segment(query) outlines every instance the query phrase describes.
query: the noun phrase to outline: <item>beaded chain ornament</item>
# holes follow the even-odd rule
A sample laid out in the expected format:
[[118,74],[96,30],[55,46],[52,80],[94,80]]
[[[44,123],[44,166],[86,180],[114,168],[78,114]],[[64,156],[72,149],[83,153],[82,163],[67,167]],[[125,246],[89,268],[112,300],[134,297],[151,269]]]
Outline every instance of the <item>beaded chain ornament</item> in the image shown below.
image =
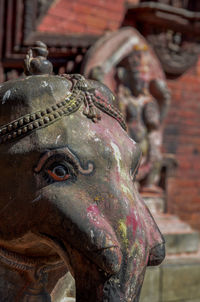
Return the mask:
[[69,75],[65,74],[62,76],[71,81],[72,85],[71,94],[66,98],[62,101],[53,105],[48,107],[44,110],[37,111],[33,113],[25,115],[7,124],[0,127],[0,144],[12,141],[14,139],[22,137],[29,134],[34,131],[38,129],[43,128],[55,122],[60,119],[64,116],[67,116],[75,112],[79,109],[82,104],[84,104],[84,109],[83,114],[89,118],[94,122],[96,122],[102,118],[98,109],[106,113],[116,119],[120,124],[122,128],[126,130],[126,125],[122,115],[114,106],[106,102],[103,96],[96,89],[92,88],[88,81],[82,76],[78,74],[73,74]]

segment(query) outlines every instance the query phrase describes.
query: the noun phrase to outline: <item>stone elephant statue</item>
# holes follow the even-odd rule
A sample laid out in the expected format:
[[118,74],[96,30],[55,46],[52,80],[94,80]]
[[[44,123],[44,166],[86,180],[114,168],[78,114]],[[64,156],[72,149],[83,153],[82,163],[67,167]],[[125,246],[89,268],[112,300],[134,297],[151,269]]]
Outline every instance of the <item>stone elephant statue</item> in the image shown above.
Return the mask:
[[1,170],[0,193],[0,291],[1,301],[13,302],[21,301],[25,302],[50,301],[50,293],[60,277],[69,269],[76,281],[76,302],[97,302],[138,301],[146,266],[160,264],[164,257],[164,240],[150,213],[138,193],[134,185],[134,178],[140,161],[141,153],[139,147],[127,134],[122,115],[113,105],[114,96],[106,86],[78,75],[51,76],[51,67],[46,58],[47,52],[44,44],[38,42],[33,52],[29,52],[25,62],[27,77],[3,83],[0,87],[0,162]]

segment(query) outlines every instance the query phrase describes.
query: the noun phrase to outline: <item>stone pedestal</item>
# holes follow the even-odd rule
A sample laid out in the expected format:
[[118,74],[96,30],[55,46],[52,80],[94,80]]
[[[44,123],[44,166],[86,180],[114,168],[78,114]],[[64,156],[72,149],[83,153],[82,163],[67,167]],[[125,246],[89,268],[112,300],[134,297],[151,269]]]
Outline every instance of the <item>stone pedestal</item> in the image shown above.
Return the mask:
[[200,270],[200,253],[189,255],[179,255],[167,256],[165,261],[158,267],[149,267],[147,270],[143,286],[141,295],[140,302],[200,302],[200,288],[199,284]]
[[158,196],[143,196],[144,201],[150,210],[154,218],[166,240],[166,251],[168,255],[174,254],[185,253],[196,253],[199,248],[199,242],[200,238],[199,236],[199,232],[193,230],[187,223],[180,220],[177,216],[165,213],[166,204],[165,197],[157,195]]
[[150,209],[166,241],[166,258],[162,264],[158,267],[149,267],[147,270],[141,294],[140,302],[200,302],[200,237],[198,232],[194,230],[186,223],[182,221],[176,216],[164,213],[165,205],[165,199],[157,196],[143,196],[143,198]]
[[153,216],[157,214],[158,213],[164,213],[165,211],[166,204],[165,197],[162,195],[157,194],[156,196],[147,194],[142,193],[144,194],[141,194],[143,199],[145,202],[145,203],[151,212]]
[[177,217],[173,215],[167,214],[155,214],[154,217],[161,231],[165,238],[166,242],[166,249],[167,255],[187,253],[197,253],[199,249],[199,234],[198,232],[193,230],[188,224],[182,221]]

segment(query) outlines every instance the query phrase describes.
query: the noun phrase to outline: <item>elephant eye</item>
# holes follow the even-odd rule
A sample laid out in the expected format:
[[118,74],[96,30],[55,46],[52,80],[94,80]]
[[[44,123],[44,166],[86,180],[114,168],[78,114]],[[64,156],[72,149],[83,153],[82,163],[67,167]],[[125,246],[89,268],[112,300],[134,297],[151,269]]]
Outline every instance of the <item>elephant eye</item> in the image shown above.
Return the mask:
[[58,182],[67,181],[73,182],[77,180],[78,170],[75,164],[68,158],[58,155],[56,156],[50,157],[44,165],[41,171],[44,178],[47,182],[48,183]]
[[54,180],[57,181],[64,181],[70,178],[70,172],[68,167],[62,164],[58,165],[57,164],[54,168],[50,169],[47,170],[48,175]]
[[37,164],[34,168],[34,172],[41,175],[45,180],[48,184],[56,182],[67,182],[71,183],[76,181],[79,174],[86,175],[90,175],[94,171],[94,167],[93,163],[89,162],[87,163],[87,167],[83,168],[80,163],[78,158],[66,147],[53,150],[48,150],[42,155]]

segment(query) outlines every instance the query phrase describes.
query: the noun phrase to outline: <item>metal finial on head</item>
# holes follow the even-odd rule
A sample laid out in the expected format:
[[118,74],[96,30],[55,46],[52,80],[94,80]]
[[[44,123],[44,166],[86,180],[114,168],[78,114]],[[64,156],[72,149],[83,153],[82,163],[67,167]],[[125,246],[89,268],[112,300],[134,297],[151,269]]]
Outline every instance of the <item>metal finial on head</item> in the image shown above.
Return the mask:
[[26,75],[36,75],[47,74],[51,74],[53,70],[53,67],[50,61],[47,60],[47,58],[48,52],[47,47],[44,43],[40,41],[36,41],[34,46],[30,49],[29,50],[24,61],[24,71]]

